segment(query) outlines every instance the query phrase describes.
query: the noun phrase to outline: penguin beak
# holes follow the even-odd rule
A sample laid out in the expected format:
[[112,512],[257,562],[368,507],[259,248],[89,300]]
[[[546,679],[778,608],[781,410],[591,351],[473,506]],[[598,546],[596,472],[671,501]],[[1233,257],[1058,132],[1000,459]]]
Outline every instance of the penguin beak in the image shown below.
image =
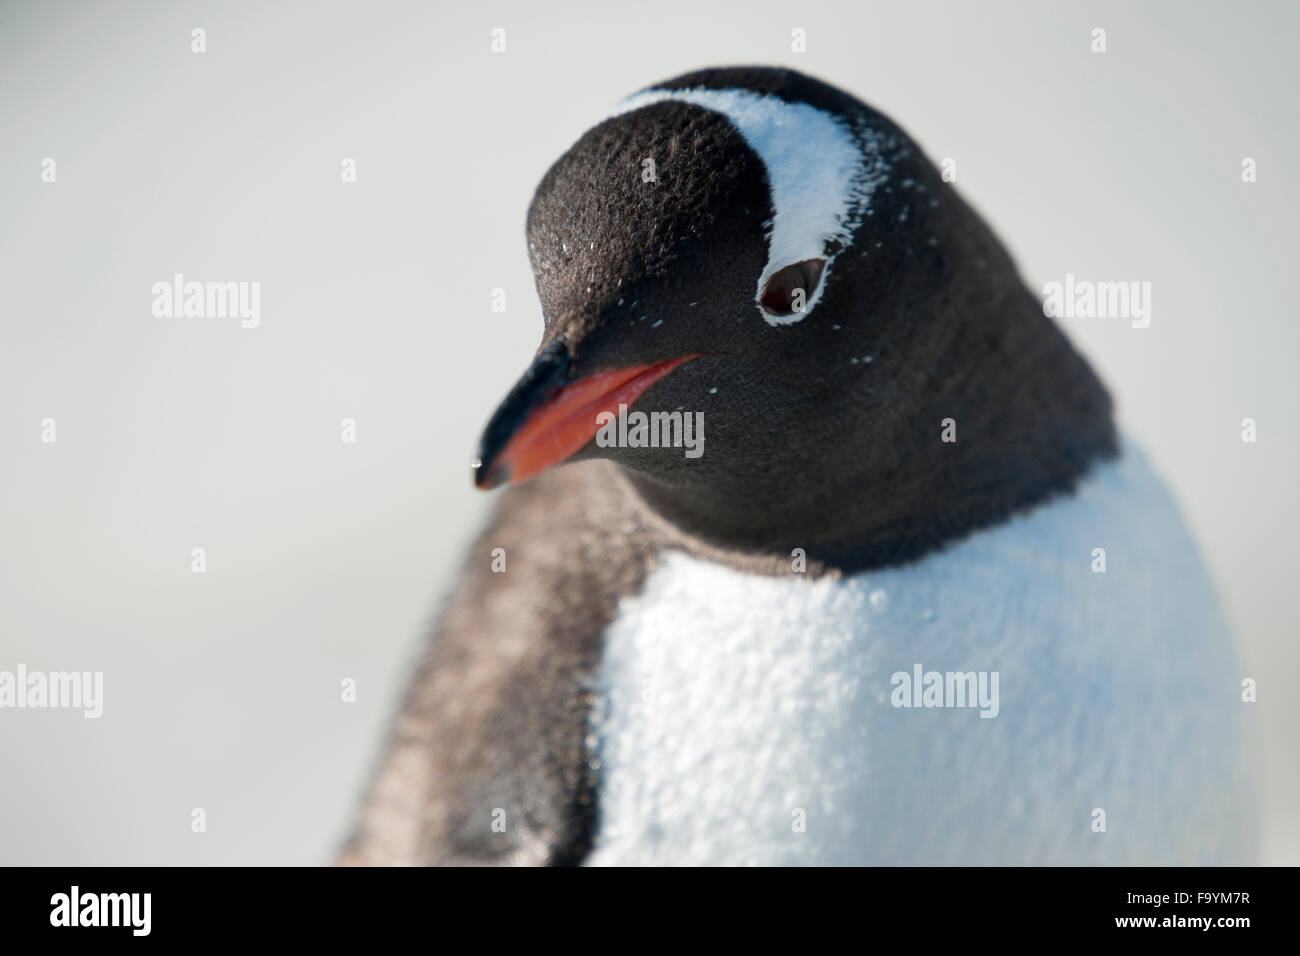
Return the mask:
[[602,371],[568,383],[569,358],[563,342],[558,340],[542,351],[505,399],[486,426],[474,465],[476,487],[487,490],[509,483],[522,482],[551,467],[569,459],[595,437],[602,424],[596,420],[604,411],[617,415],[620,405],[631,406],[650,386],[695,355],[649,364]]

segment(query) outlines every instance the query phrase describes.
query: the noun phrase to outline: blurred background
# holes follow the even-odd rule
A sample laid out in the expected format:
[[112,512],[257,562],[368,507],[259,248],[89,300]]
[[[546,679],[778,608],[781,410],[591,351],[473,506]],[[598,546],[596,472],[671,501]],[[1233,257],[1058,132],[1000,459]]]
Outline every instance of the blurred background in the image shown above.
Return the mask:
[[[32,2],[0,3],[0,669],[103,671],[104,716],[88,721],[78,711],[0,710],[0,864],[323,864],[345,834],[416,651],[492,498],[472,490],[468,466],[481,426],[529,359],[542,329],[522,235],[526,206],[545,168],[626,93],[696,67],[752,63],[790,65],[843,87],[898,120],[934,159],[955,158],[958,188],[994,224],[1034,290],[1066,276],[1152,283],[1150,328],[1108,318],[1062,321],[1116,395],[1120,418],[1174,488],[1217,579],[1260,696],[1253,708],[1265,811],[1265,862],[1300,864],[1300,653],[1294,592],[1300,331],[1294,299],[1297,127],[1296,4],[803,2],[493,3]],[[179,273],[190,279],[261,282],[261,321],[154,317],[152,285]],[[1240,441],[1244,417],[1257,420],[1258,442]],[[1240,181],[1245,157],[1257,161],[1257,183]],[[41,442],[42,420],[57,422],[57,443]],[[341,441],[341,419],[355,419],[356,443]],[[207,832],[191,831],[192,809],[205,809]],[[1106,30],[1106,53],[1092,53],[1093,29]],[[191,571],[193,549],[206,550],[206,573]],[[491,311],[493,289],[506,290],[506,312]],[[193,29],[205,30],[206,53],[192,53]],[[505,30],[505,52],[491,53],[493,29]],[[346,679],[356,680],[356,703],[340,700]],[[42,182],[42,161],[53,158],[57,181]],[[806,52],[792,51],[793,30],[805,30]]]

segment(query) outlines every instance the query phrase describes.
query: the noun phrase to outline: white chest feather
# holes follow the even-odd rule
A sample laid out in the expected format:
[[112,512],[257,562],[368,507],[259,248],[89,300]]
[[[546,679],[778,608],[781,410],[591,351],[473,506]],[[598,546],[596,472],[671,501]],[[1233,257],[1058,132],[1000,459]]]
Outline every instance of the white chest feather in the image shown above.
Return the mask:
[[[907,567],[868,573],[843,581],[751,576],[677,553],[668,554],[641,594],[624,602],[607,635],[594,723],[601,774],[600,823],[591,863],[907,864],[1228,863],[1253,859],[1254,835],[1241,727],[1240,672],[1207,580],[1173,504],[1131,446],[1118,464],[1100,467],[1079,491]],[[918,669],[942,675],[928,693],[904,685]]]

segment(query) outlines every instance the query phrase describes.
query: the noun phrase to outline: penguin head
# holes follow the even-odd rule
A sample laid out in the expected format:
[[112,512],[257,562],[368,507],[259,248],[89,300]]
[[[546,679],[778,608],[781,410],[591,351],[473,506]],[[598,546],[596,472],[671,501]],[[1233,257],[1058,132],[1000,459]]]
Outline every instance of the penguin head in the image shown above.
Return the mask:
[[[552,165],[536,191],[527,219],[528,248],[544,315],[544,335],[534,360],[483,433],[475,479],[480,488],[521,481],[567,460],[600,457],[622,464],[661,511],[716,513],[721,503],[746,499],[753,509],[785,509],[792,484],[814,499],[864,475],[906,472],[907,447],[920,444],[916,429],[936,431],[939,414],[960,415],[962,371],[1001,347],[988,318],[1010,285],[1035,309],[1002,248],[909,138],[892,121],[836,88],[788,69],[732,68],[691,73],[635,94]],[[621,412],[689,416],[704,432],[697,455],[661,443],[601,439],[601,429]]]
[[[482,487],[523,480],[570,457],[607,457],[671,481],[676,471],[708,472],[707,451],[694,461],[655,450],[595,444],[596,412],[628,407],[703,414],[715,429],[708,438],[733,467],[765,444],[807,429],[808,398],[824,399],[831,356],[842,354],[845,383],[877,360],[868,350],[881,339],[867,327],[873,312],[886,311],[917,282],[917,261],[900,270],[900,257],[931,260],[918,271],[934,271],[939,264],[924,236],[939,196],[926,193],[932,172],[894,125],[837,89],[785,69],[718,69],[687,75],[639,93],[580,139],[544,176],[527,215],[528,248],[544,313],[544,334],[536,359],[485,433],[477,480]],[[582,412],[581,421],[568,422],[566,412]]]

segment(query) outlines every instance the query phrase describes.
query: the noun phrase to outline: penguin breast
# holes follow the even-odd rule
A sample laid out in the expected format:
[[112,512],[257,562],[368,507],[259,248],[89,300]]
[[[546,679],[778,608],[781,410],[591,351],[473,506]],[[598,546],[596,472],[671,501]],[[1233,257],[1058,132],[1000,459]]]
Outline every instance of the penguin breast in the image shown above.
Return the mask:
[[906,566],[876,570],[845,579],[756,576],[676,552],[666,553],[640,593],[624,599],[607,631],[591,723],[598,774],[598,827],[590,864],[1222,864],[1246,862],[1252,842],[1233,649],[1196,552],[1173,503],[1136,448],[1127,443],[1119,460],[1096,468],[1076,491]]

